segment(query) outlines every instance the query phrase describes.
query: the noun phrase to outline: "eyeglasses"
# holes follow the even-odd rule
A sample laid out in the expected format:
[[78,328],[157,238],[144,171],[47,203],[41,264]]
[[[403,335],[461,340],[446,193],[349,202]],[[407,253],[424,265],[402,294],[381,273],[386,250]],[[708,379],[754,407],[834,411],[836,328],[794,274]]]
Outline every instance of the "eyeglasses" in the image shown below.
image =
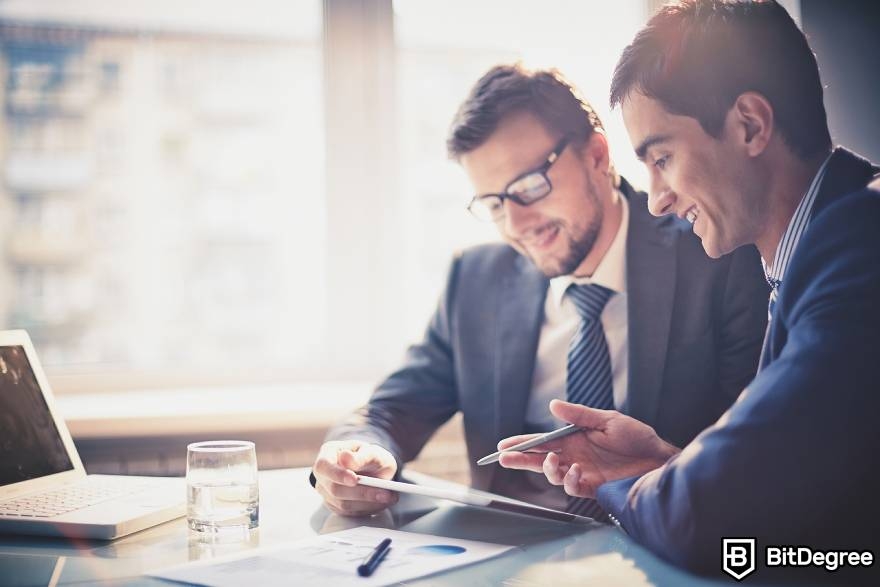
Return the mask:
[[505,215],[504,200],[510,200],[522,206],[528,206],[546,197],[553,189],[552,184],[546,174],[550,168],[556,161],[567,145],[570,139],[566,136],[559,141],[543,163],[538,168],[526,172],[511,181],[502,193],[478,195],[473,198],[468,206],[468,210],[473,216],[482,221],[497,221]]

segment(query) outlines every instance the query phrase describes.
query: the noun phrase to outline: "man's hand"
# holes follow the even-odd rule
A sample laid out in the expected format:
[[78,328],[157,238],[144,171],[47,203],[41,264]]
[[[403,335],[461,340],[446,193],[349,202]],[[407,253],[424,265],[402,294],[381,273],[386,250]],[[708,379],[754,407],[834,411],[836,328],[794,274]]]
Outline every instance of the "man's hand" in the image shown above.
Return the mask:
[[347,441],[330,441],[323,444],[314,463],[313,472],[317,481],[316,488],[323,498],[327,507],[335,513],[350,516],[369,515],[380,511],[398,501],[397,493],[386,490],[357,485],[357,474],[385,479],[391,479],[397,471],[397,462],[389,451],[377,445],[355,440]]
[[[557,400],[550,402],[550,411],[555,417],[586,429],[560,439],[546,443],[527,452],[502,453],[499,463],[506,468],[521,469],[543,473],[551,484],[563,486],[568,495],[595,498],[597,488],[605,482],[643,474],[660,466],[681,450],[660,439],[651,427],[635,419],[612,410],[601,410]],[[519,435],[502,440],[497,446],[500,451],[538,435]]]

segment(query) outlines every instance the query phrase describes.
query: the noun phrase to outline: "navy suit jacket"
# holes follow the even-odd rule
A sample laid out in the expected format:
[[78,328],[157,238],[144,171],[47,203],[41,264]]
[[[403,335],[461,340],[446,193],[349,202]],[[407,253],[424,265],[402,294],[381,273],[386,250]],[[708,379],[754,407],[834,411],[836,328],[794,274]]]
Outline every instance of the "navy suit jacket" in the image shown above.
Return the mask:
[[[880,193],[865,187],[879,169],[846,150],[836,149],[828,164],[808,225],[795,251],[782,284],[766,338],[760,371],[727,413],[664,466],[641,477],[608,482],[599,488],[598,499],[632,537],[667,559],[697,571],[720,572],[722,537],[756,537],[759,554],[768,545],[801,545],[825,549],[872,549],[878,557],[880,510],[880,421],[880,384],[878,380],[878,350],[880,346]],[[847,580],[865,580],[873,571],[855,570]],[[835,579],[823,570],[813,571],[822,580]]]
[[[530,261],[505,244],[473,247],[454,258],[443,295],[422,342],[409,348],[402,366],[378,386],[368,403],[329,433],[328,439],[357,438],[374,442],[391,450],[400,465],[415,458],[433,432],[457,412],[462,411],[473,486],[514,496],[525,474],[496,466],[476,467],[475,460],[495,450],[499,439],[523,432],[548,284],[547,278]],[[681,446],[723,414],[755,372],[766,323],[767,290],[756,249],[749,247],[718,260],[708,259],[689,225],[673,217],[655,218],[647,212],[646,197],[623,182],[622,188],[630,208],[627,245],[629,380],[626,412],[654,426],[660,435]]]

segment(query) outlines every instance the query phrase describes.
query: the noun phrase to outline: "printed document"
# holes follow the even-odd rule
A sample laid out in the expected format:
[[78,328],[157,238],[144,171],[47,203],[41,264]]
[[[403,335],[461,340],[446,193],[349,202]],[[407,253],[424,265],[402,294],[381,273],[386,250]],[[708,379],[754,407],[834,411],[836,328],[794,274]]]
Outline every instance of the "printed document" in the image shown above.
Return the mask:
[[[492,558],[510,550],[511,546],[456,539],[379,528],[360,527],[275,546],[252,550],[226,557],[196,562],[159,571],[149,574],[168,580],[212,587],[237,587],[243,585],[321,585],[373,587],[398,583]],[[360,577],[355,570],[384,538],[391,538],[391,550],[375,571],[370,577]]]

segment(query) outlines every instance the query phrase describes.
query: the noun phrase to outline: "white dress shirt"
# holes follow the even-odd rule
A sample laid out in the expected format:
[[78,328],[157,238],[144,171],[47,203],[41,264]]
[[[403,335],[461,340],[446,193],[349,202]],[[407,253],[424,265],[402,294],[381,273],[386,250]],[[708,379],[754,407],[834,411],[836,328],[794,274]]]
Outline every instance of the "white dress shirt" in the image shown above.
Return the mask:
[[[628,347],[626,281],[626,245],[628,230],[628,201],[619,191],[617,195],[622,205],[621,223],[614,240],[592,276],[575,278],[569,275],[551,279],[544,305],[544,319],[540,333],[530,396],[527,404],[524,432],[539,432],[552,430],[565,424],[549,414],[549,402],[553,399],[566,399],[567,359],[569,345],[582,320],[574,304],[565,292],[570,283],[583,284],[596,283],[616,292],[609,300],[600,316],[608,345],[612,371],[612,382],[615,408],[620,409],[626,401],[628,373]],[[514,497],[550,508],[565,510],[568,498],[561,488],[549,484],[543,474],[523,472],[527,483],[512,489]]]
[[570,284],[599,284],[615,292],[606,305],[600,317],[608,345],[612,371],[613,391],[615,408],[619,409],[624,405],[627,396],[628,364],[628,347],[626,281],[626,243],[628,231],[628,201],[619,191],[617,195],[622,205],[621,223],[614,240],[592,276],[575,278],[569,275],[551,278],[544,306],[544,320],[541,328],[531,390],[526,412],[526,427],[528,431],[544,431],[553,429],[564,424],[550,414],[548,406],[551,399],[566,399],[567,359],[569,344],[581,322],[581,317],[572,301],[565,293]]

